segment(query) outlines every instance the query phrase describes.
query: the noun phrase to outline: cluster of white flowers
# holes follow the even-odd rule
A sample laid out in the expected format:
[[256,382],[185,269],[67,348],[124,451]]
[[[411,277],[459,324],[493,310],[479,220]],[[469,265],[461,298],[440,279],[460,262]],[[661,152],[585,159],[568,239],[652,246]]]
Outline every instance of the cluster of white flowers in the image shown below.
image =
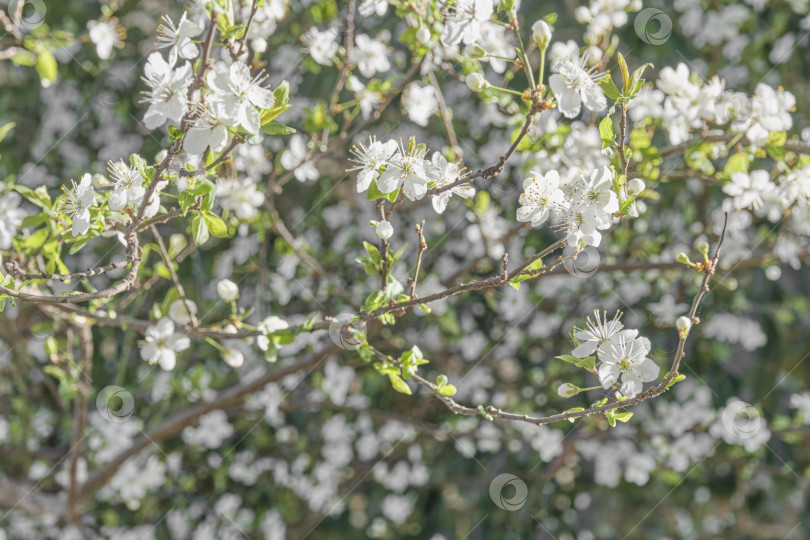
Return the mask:
[[[108,170],[111,178],[114,183],[113,190],[108,202],[110,209],[116,211],[120,211],[127,207],[136,209],[140,207],[147,190],[143,187],[144,179],[140,172],[134,167],[127,165],[122,161],[108,163]],[[160,207],[160,191],[168,185],[168,181],[161,181],[155,186],[155,190],[144,210],[144,216],[150,218],[157,214]]]
[[[374,181],[380,193],[387,194],[396,192],[401,188],[404,196],[413,201],[422,199],[430,188],[442,188],[460,179],[463,169],[456,164],[448,162],[439,152],[435,152],[430,160],[425,159],[428,150],[422,145],[415,145],[412,140],[407,149],[403,144],[391,139],[384,143],[371,136],[368,145],[359,142],[351,149],[355,157],[351,160],[359,165],[349,170],[357,171],[357,193],[368,191]],[[434,209],[439,213],[443,212],[451,195],[455,194],[465,198],[474,195],[474,189],[467,184],[461,184],[433,196]]]
[[316,27],[312,27],[302,36],[302,40],[313,59],[319,64],[326,66],[333,65],[333,59],[338,50],[338,32],[333,28],[323,31],[318,30]]
[[[261,85],[266,77],[263,73],[253,77],[248,66],[239,60],[228,65],[219,61],[207,75],[206,80],[209,91],[204,102],[197,93],[197,101],[192,103],[197,119],[195,124],[188,132],[185,143],[186,151],[191,154],[201,154],[208,145],[219,151],[226,145],[227,127],[234,128],[241,126],[249,133],[256,134],[261,126],[259,109],[272,107],[274,100],[273,92]],[[191,38],[196,37],[203,29],[187,19],[185,12],[177,28],[169,18],[165,16],[157,48],[171,47],[166,61],[158,51],[149,56],[145,70],[145,82],[151,89],[144,94],[150,105],[144,118],[146,128],[153,129],[163,126],[167,120],[178,124],[189,111],[188,89],[193,79],[192,65],[187,61],[180,66],[175,67],[179,58],[190,59],[196,57],[198,48]]]
[[585,37],[586,42],[591,43],[597,42],[598,38],[612,29],[624,26],[628,20],[627,10],[637,10],[642,2],[631,2],[631,0],[595,0],[588,6],[581,6],[576,9],[574,14],[577,21],[587,25]]
[[177,59],[176,55],[170,55],[168,63],[159,52],[154,52],[148,57],[144,73],[144,81],[150,89],[144,93],[144,100],[150,104],[144,116],[144,124],[149,129],[156,129],[161,127],[168,121],[178,124],[188,111],[187,90],[193,79],[193,73],[191,63],[187,61],[175,69]]
[[599,246],[602,237],[600,231],[610,227],[613,220],[613,214],[619,210],[619,199],[613,188],[614,172],[605,165],[600,169],[593,170],[588,177],[579,171],[568,179],[561,179],[558,171],[550,171],[544,175],[536,171],[530,171],[531,176],[523,181],[524,190],[519,199],[521,205],[516,212],[518,221],[531,223],[532,227],[537,227],[550,220],[553,228],[566,232],[566,240],[569,245],[577,246],[581,239],[586,245]]
[[687,140],[691,131],[700,128],[705,122],[730,126],[733,131],[745,134],[751,144],[762,146],[767,142],[770,133],[785,131],[793,126],[791,113],[797,101],[791,93],[780,88],[776,90],[764,83],[758,84],[754,95],[750,98],[744,94],[725,89],[725,82],[717,76],[704,83],[697,74],[691,74],[686,64],[680,63],[675,69],[668,67],[663,68],[656,83],[657,90],[649,86],[645,87],[629,105],[631,120],[640,121],[646,117],[662,119],[672,144],[679,144]]
[[733,344],[740,344],[746,351],[753,351],[761,347],[767,343],[767,337],[763,331],[759,323],[753,320],[741,317],[728,313],[719,313],[713,315],[711,319],[706,323],[703,329],[704,336],[708,338]]
[[455,4],[451,13],[447,18],[441,38],[442,43],[448,46],[455,46],[461,43],[473,46],[481,37],[481,29],[483,24],[487,22],[494,13],[494,5],[493,0],[458,0]]
[[191,445],[202,445],[210,449],[217,448],[222,445],[225,440],[233,435],[234,430],[228,421],[226,412],[220,410],[214,410],[200,417],[198,427],[186,427],[183,431],[182,438],[185,443]]
[[641,392],[644,383],[656,380],[659,374],[660,367],[648,356],[652,347],[648,338],[640,337],[637,329],[624,329],[620,319],[621,313],[617,312],[613,319],[609,320],[606,313],[602,314],[595,309],[593,320],[588,316],[586,329],[574,331],[574,337],[581,343],[572,351],[572,355],[578,358],[584,358],[596,353],[596,359],[600,362],[597,367],[601,385],[606,389],[621,382],[620,391],[625,397],[632,398]]

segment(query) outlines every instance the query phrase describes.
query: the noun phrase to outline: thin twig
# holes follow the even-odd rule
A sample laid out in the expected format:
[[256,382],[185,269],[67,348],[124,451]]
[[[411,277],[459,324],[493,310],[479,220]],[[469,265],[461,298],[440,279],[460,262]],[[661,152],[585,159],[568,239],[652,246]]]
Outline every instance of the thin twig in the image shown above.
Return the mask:
[[410,281],[410,295],[412,299],[417,299],[416,291],[423,253],[427,250],[427,246],[423,233],[425,222],[423,218],[420,223],[416,225],[416,231],[418,238],[418,252],[416,264],[413,277]]

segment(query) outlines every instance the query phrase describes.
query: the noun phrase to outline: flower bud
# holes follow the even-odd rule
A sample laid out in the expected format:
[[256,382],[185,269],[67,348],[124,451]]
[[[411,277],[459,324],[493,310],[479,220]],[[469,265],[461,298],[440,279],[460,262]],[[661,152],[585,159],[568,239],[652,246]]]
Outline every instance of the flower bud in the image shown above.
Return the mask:
[[592,21],[592,14],[590,10],[587,6],[580,6],[575,9],[574,14],[575,19],[578,23],[582,24],[586,24]]
[[226,349],[223,355],[224,360],[230,367],[237,368],[241,366],[244,362],[244,356],[239,350],[235,349]]
[[548,24],[542,20],[537,20],[532,27],[532,36],[538,47],[542,50],[547,48],[552,36],[552,32]]
[[223,301],[228,302],[235,301],[239,295],[239,290],[237,285],[229,279],[223,279],[218,282],[216,287],[217,293]]
[[692,325],[691,320],[685,316],[680,316],[676,322],[676,326],[677,330],[681,333],[688,333]]
[[393,228],[389,221],[380,221],[376,227],[375,232],[376,236],[384,240],[388,240],[392,236],[393,232]]
[[599,46],[591,45],[586,50],[588,62],[588,66],[594,66],[600,63],[602,59],[603,55],[602,50]]
[[677,262],[691,266],[694,266],[694,263],[689,259],[688,255],[683,252],[682,252],[678,254],[676,258]]
[[488,54],[486,50],[478,44],[478,43],[465,47],[465,53],[472,58],[485,58]]
[[429,29],[425,26],[420,26],[416,33],[416,37],[419,42],[424,43],[428,43],[431,38],[431,33]]
[[557,391],[559,396],[563,398],[568,398],[572,397],[576,395],[583,390],[577,386],[570,383],[565,383],[560,385]]
[[467,75],[466,80],[467,85],[473,92],[477,92],[489,87],[489,82],[479,73],[475,72]]
[[262,53],[266,51],[268,44],[265,38],[255,38],[251,40],[251,46],[254,51],[258,53]]
[[646,185],[642,180],[637,178],[632,178],[628,183],[628,194],[634,197],[640,193],[645,189]]
[[705,238],[700,238],[696,244],[696,247],[701,254],[703,255],[704,259],[708,260],[708,255],[709,245]]

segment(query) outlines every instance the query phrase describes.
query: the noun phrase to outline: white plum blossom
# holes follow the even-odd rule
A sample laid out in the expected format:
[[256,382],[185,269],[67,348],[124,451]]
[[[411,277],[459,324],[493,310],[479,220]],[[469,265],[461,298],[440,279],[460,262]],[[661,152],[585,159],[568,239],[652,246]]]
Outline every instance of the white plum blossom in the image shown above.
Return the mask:
[[475,44],[481,38],[481,26],[483,22],[488,21],[494,12],[493,5],[493,0],[457,0],[448,15],[441,38],[442,43],[447,46],[454,46],[463,43],[469,45]]
[[305,136],[301,135],[294,135],[290,139],[288,148],[282,153],[280,163],[285,169],[294,171],[294,175],[297,180],[301,182],[317,180],[320,174],[312,161],[308,159],[307,140]]
[[637,337],[637,330],[623,330],[598,347],[598,357],[601,362],[598,369],[600,381],[604,389],[621,382],[620,392],[626,397],[632,398],[641,392],[644,382],[649,382],[654,380],[658,377],[660,368],[653,360],[647,357],[651,349],[650,340],[644,337]]
[[186,427],[183,431],[182,438],[185,443],[191,445],[202,445],[210,449],[218,448],[225,440],[233,435],[234,430],[228,421],[227,414],[223,411],[218,409],[201,416],[197,427]]
[[162,318],[154,325],[148,326],[145,332],[145,341],[140,350],[141,357],[151,365],[159,364],[162,369],[168,371],[174,369],[176,362],[176,353],[188,349],[190,345],[190,340],[187,336],[175,333],[174,324],[170,318]]
[[[257,325],[257,329],[261,331],[265,334],[271,334],[277,331],[289,328],[289,324],[284,320],[277,316],[271,316],[273,315],[267,317]],[[256,342],[259,349],[266,352],[269,347],[269,338],[265,335],[261,335],[256,338]],[[281,347],[283,345],[277,345],[277,347]]]
[[479,47],[485,51],[486,55],[480,59],[489,63],[493,70],[498,73],[504,73],[510,64],[507,59],[513,59],[516,54],[515,48],[510,40],[510,33],[504,26],[488,21],[481,23],[480,32],[480,36],[475,46],[467,45],[467,51],[471,52],[474,47]]
[[658,89],[670,96],[675,96],[692,95],[698,92],[698,88],[690,82],[690,75],[688,66],[683,63],[679,63],[674,70],[671,66],[664,67],[660,72],[656,85]]
[[2,193],[0,190],[0,249],[8,249],[12,244],[12,240],[16,235],[19,228],[26,214],[24,210],[19,207],[22,201],[22,197],[17,192]]
[[357,176],[357,192],[360,193],[365,191],[369,188],[372,181],[375,180],[381,168],[388,164],[388,160],[398,151],[396,140],[389,140],[384,143],[377,140],[375,136],[370,136],[368,146],[365,145],[361,142],[353,145],[351,151],[356,157],[349,159],[359,165],[348,170],[351,171],[358,171]]
[[596,74],[585,68],[586,59],[584,56],[578,63],[568,60],[563,60],[559,62],[552,68],[555,73],[549,77],[549,84],[554,95],[557,100],[560,111],[568,118],[573,118],[579,115],[583,104],[588,109],[598,113],[607,107],[607,101],[597,81],[602,78],[604,74]]
[[609,31],[611,28],[624,26],[627,22],[628,16],[625,10],[630,4],[630,0],[595,0],[587,7],[581,6],[575,14],[578,22],[588,23],[587,34],[597,36]]
[[258,210],[265,201],[265,194],[258,187],[254,179],[246,176],[241,178],[221,179],[217,179],[217,195],[222,207],[232,212],[237,218],[248,220],[256,216]]
[[732,173],[731,178],[731,182],[723,186],[723,192],[731,197],[731,204],[735,210],[740,210],[746,208],[754,210],[760,209],[764,203],[764,197],[775,188],[774,184],[770,181],[768,170],[755,170],[750,173],[738,172]]
[[162,22],[158,28],[158,35],[156,48],[160,49],[170,47],[169,57],[174,58],[178,57],[190,60],[196,58],[199,53],[199,49],[193,39],[200,35],[203,31],[203,27],[193,22],[187,18],[187,13],[184,11],[176,27],[168,15],[162,16]]
[[[430,165],[428,168],[428,172],[430,179],[436,182],[436,188],[441,188],[455,182],[460,179],[463,173],[463,169],[456,163],[448,162],[444,156],[439,152],[434,152],[431,158]],[[463,198],[469,198],[475,196],[475,190],[470,184],[464,183],[451,188],[432,196],[432,204],[436,212],[440,214],[444,212],[450,199],[453,194],[457,195]]]
[[73,237],[85,234],[89,230],[90,222],[90,207],[94,205],[95,192],[92,183],[90,174],[84,174],[81,181],[78,185],[72,180],[72,188],[68,189],[63,187],[64,194],[63,205],[63,211],[71,217],[72,221],[72,233]]
[[709,428],[709,433],[716,438],[724,440],[727,444],[742,445],[747,452],[754,452],[764,445],[770,440],[771,432],[767,427],[767,423],[757,408],[733,396],[728,400],[725,406],[718,411],[718,418]]
[[537,171],[530,171],[530,176],[523,181],[524,190],[521,194],[519,200],[520,206],[517,211],[517,220],[521,222],[530,222],[532,227],[538,227],[547,221],[555,209],[560,208],[564,205],[564,193],[559,189],[560,183],[558,171],[552,170],[544,175]]
[[751,117],[743,118],[732,124],[732,128],[737,131],[744,131],[746,136],[751,143],[762,147],[768,140],[769,133],[789,130],[793,124],[791,113],[795,108],[796,100],[793,94],[780,88],[776,90],[764,83],[757,84],[755,93],[751,100]]
[[798,393],[791,395],[789,403],[791,408],[795,408],[800,415],[802,423],[806,425],[810,424],[810,392],[805,392],[803,393]]
[[392,193],[401,187],[406,197],[411,200],[419,200],[424,197],[427,191],[428,181],[427,162],[418,153],[418,149],[414,148],[408,153],[403,147],[390,159],[388,166],[382,173],[377,181],[377,186],[381,193]]
[[362,0],[358,8],[359,14],[363,17],[369,17],[376,14],[378,16],[384,16],[388,10],[388,0]]
[[124,44],[123,39],[126,34],[122,27],[119,27],[117,18],[112,18],[106,21],[98,21],[92,20],[87,23],[88,34],[91,41],[96,47],[96,54],[103,60],[109,59],[112,53],[113,48],[121,48]]
[[594,354],[600,346],[608,341],[618,334],[623,329],[623,325],[620,319],[622,313],[617,311],[612,320],[608,320],[607,312],[601,313],[597,310],[594,310],[594,320],[587,316],[587,328],[580,330],[575,330],[574,337],[581,343],[572,351],[572,355],[578,358],[584,358]]
[[253,77],[248,66],[242,62],[233,62],[227,69],[220,63],[216,69],[208,73],[207,78],[208,85],[213,91],[212,100],[221,103],[221,113],[228,119],[241,126],[250,133],[258,133],[261,126],[260,114],[256,107],[263,109],[272,107],[274,103],[274,95],[269,89],[261,86],[267,76],[263,73]]
[[273,164],[268,158],[264,147],[260,144],[253,145],[251,144],[246,144],[238,147],[235,163],[237,170],[246,172],[249,177],[256,178],[260,178],[264,175],[273,171]]
[[390,69],[389,54],[386,46],[382,41],[372,38],[366,34],[360,34],[356,36],[354,46],[348,56],[348,60],[356,65],[363,76],[367,78],[372,78],[378,72],[385,73]]
[[328,66],[333,64],[332,57],[334,57],[338,51],[339,46],[338,41],[338,32],[334,27],[324,31],[321,31],[312,26],[302,37],[302,41],[306,45],[311,56],[320,65]]
[[601,241],[601,235],[599,231],[610,227],[612,220],[612,214],[619,210],[618,197],[612,189],[614,173],[605,165],[600,169],[593,170],[587,180],[582,173],[577,174],[573,179],[561,188],[570,204],[563,210],[557,221],[557,226],[567,231],[567,241],[569,245],[577,245],[580,239],[590,246],[598,247]]
[[364,119],[368,119],[376,107],[381,104],[382,100],[379,93],[370,90],[355,76],[350,76],[346,84],[346,88],[354,93],[360,107],[361,114]]
[[[114,183],[113,190],[108,201],[110,209],[118,212],[129,206],[138,209],[142,203],[147,190],[143,185],[144,179],[137,168],[127,165],[122,159],[117,162],[108,162],[108,171]],[[168,185],[168,181],[163,180],[157,183],[149,202],[144,209],[144,216],[150,218],[156,215],[160,207],[160,191]]]
[[664,93],[659,90],[655,89],[649,84],[645,84],[642,88],[629,104],[628,111],[631,120],[635,122],[640,122],[645,118],[660,118],[663,113],[663,108],[662,104],[665,97]]
[[188,131],[184,140],[184,150],[188,153],[194,155],[201,155],[209,147],[216,152],[222,151],[227,146],[228,138],[228,132],[220,104],[216,102],[205,105],[197,105],[198,116],[196,122]]
[[110,175],[114,182],[113,190],[108,202],[110,209],[119,211],[126,207],[128,204],[139,205],[143,199],[146,189],[142,186],[144,179],[137,169],[126,164],[121,159],[117,162],[108,162],[108,170]]
[[566,60],[575,63],[578,61],[580,54],[580,49],[577,43],[572,40],[565,42],[556,42],[552,44],[548,54],[549,65],[553,68],[560,63]]
[[409,84],[405,89],[402,96],[402,103],[411,121],[421,126],[427,126],[429,118],[438,110],[438,101],[436,98],[433,86],[423,86],[415,82]]
[[193,77],[191,65],[187,60],[182,66],[175,68],[174,59],[166,62],[159,52],[153,52],[148,58],[145,68],[144,82],[152,89],[144,93],[146,102],[151,103],[144,116],[144,123],[148,129],[155,129],[164,125],[168,120],[174,123],[179,123],[188,110],[186,91]]
[[170,304],[168,312],[169,317],[175,322],[182,325],[190,325],[197,313],[197,306],[193,301],[186,299],[178,299]]

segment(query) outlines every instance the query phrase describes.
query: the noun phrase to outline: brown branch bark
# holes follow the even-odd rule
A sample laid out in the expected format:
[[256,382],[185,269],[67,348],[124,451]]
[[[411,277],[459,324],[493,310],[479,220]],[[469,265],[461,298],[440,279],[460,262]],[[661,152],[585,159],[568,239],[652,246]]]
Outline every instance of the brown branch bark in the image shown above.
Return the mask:
[[157,444],[182,432],[185,427],[192,425],[202,416],[211,411],[225,408],[240,404],[251,394],[264,388],[268,383],[280,380],[288,375],[313,368],[328,357],[341,349],[334,345],[324,351],[285,368],[270,371],[255,379],[235,386],[223,392],[211,401],[198,403],[172,416],[156,428],[136,439],[130,447],[123,451],[110,461],[92,473],[78,491],[77,496],[79,500],[86,498],[107,483],[121,465],[153,444]]

